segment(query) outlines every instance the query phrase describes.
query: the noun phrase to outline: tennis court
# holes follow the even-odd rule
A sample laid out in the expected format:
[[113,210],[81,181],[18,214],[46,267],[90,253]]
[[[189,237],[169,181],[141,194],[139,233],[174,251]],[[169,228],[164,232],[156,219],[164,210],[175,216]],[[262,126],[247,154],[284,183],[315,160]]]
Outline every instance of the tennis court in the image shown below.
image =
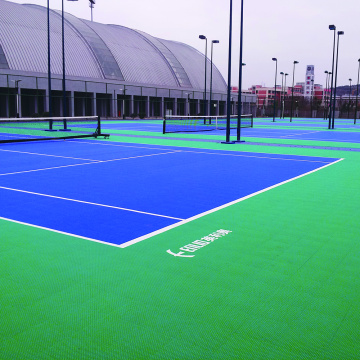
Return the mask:
[[[246,143],[230,145],[221,144],[225,132],[161,134],[162,121],[102,121],[102,131],[111,135],[109,139],[76,139],[0,144],[0,290],[1,294],[0,357],[7,359],[272,359],[357,359],[360,351],[359,331],[360,247],[358,239],[358,216],[360,168],[357,131],[337,130],[327,134],[354,134],[343,141],[304,140],[294,137],[285,138],[272,132],[281,129],[269,119],[254,120],[254,128],[242,129]],[[303,130],[298,123],[287,134]],[[264,133],[263,137],[253,136],[258,129]]]
[[336,159],[225,151],[209,151],[178,147],[151,146],[121,143],[90,142],[77,140],[27,144],[3,144],[0,149],[1,163],[5,165],[6,171],[0,174],[0,189],[3,206],[0,212],[1,217],[103,242],[120,245],[166,227],[210,211],[232,202],[333,163]]

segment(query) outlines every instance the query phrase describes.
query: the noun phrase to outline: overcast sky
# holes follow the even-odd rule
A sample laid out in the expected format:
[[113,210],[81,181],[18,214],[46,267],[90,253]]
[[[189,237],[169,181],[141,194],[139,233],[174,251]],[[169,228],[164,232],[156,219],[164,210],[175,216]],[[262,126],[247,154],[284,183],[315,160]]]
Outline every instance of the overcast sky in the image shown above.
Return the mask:
[[[304,81],[306,65],[315,65],[315,82],[325,85],[325,70],[331,70],[333,39],[333,32],[328,29],[329,24],[335,24],[338,30],[344,31],[345,35],[340,37],[338,80],[338,85],[349,85],[349,78],[353,78],[353,84],[357,83],[358,63],[360,56],[360,28],[358,21],[360,7],[359,0],[244,0],[244,37],[243,60],[246,64],[243,76],[243,90],[254,84],[273,86],[275,75],[275,64],[271,59],[275,56],[278,60],[278,71],[289,72],[288,85],[292,82],[293,60],[299,61],[295,74],[295,81],[299,82]],[[221,40],[214,47],[214,63],[227,81],[229,18],[229,0],[96,0],[94,11],[94,21],[107,24],[116,24],[144,31],[156,37],[186,43],[205,53],[205,41],[198,39],[199,34],[203,34],[210,40]],[[238,85],[240,15],[240,0],[233,0],[233,30],[232,85]],[[89,0],[79,0],[75,2],[65,1],[65,11],[81,18],[90,19]],[[32,3],[46,6],[47,0],[11,0],[18,3]],[[50,0],[50,8],[61,9],[61,0]],[[210,46],[207,54],[210,58]]]

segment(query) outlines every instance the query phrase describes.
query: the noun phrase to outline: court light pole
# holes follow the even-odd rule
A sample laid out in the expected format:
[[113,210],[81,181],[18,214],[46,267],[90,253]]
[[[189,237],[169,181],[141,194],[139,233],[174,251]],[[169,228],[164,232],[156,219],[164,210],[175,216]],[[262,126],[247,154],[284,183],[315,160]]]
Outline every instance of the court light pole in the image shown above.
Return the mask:
[[242,96],[241,92],[242,88],[242,79],[243,57],[243,6],[243,0],[241,0],[241,4],[240,25],[240,45],[239,66],[239,74],[238,95],[238,99],[237,130],[237,138],[236,142],[244,142],[242,141],[241,140],[241,126],[242,104]]
[[276,108],[276,94],[277,78],[277,58],[272,58],[273,62],[274,60],[276,64],[275,71],[275,86],[274,91],[275,89],[274,94],[275,92],[274,97],[274,107],[273,118],[273,122],[275,122]]
[[360,67],[360,59],[358,59],[358,70],[357,85],[356,102],[355,109],[354,124],[356,124],[357,115],[358,105],[358,99],[359,87],[359,83]]
[[281,108],[279,109],[281,110],[280,115],[280,119],[282,119],[283,107],[283,86],[284,72],[280,72],[280,75],[282,75],[281,89],[280,96],[280,104]]
[[16,93],[16,118],[19,118],[20,100],[19,87],[19,83],[23,80],[11,80],[14,82]]
[[50,39],[50,15],[49,0],[47,0],[47,30],[48,60],[48,103],[49,119],[50,117],[49,124],[49,130],[52,131],[53,129],[53,121],[51,120],[52,116],[52,109],[51,80],[51,60]]
[[[66,90],[66,76],[65,72],[66,68],[65,63],[65,36],[64,32],[65,30],[64,9],[64,0],[62,0],[62,52],[63,72],[62,86],[63,90],[63,116],[67,118],[67,111]],[[62,131],[69,131],[71,130],[67,129],[67,123],[65,118],[63,122],[64,126],[64,130],[63,128]],[[69,1],[79,1],[77,0],[66,0]]]
[[338,31],[337,47],[336,62],[334,85],[334,92],[333,109],[331,129],[334,129],[335,120],[335,116],[336,98],[336,93],[337,81],[338,63],[339,47],[339,43],[340,35],[344,35],[344,31]]
[[188,104],[187,102],[188,106],[188,112],[187,113],[189,117],[190,115],[190,97],[191,93],[185,93],[186,96],[187,94],[187,98]]
[[123,103],[122,110],[123,116],[123,120],[125,120],[125,106],[126,100],[125,102],[126,94],[126,88],[124,84],[124,88],[118,89],[122,91],[123,91]]
[[326,119],[327,103],[327,95],[328,83],[328,79],[329,73],[327,70],[323,72],[326,74],[325,88],[323,94],[324,92],[324,112],[323,117],[324,121]]
[[314,94],[314,79],[311,79],[311,118],[313,118],[313,110]]
[[232,10],[233,4],[232,0],[230,0],[230,10],[229,31],[229,40],[228,61],[228,80],[227,87],[228,85],[227,92],[227,112],[226,133],[226,141],[221,143],[230,144],[234,143],[235,142],[230,142],[230,127],[231,105],[231,67],[232,45]]
[[211,116],[213,111],[212,110],[212,86],[213,68],[213,44],[218,44],[219,42],[219,40],[212,40],[211,45],[211,62],[210,79],[210,113],[209,115]]
[[285,119],[285,100],[287,91],[286,90],[286,77],[290,74],[286,73],[285,74],[284,88],[283,101],[283,119]]
[[207,101],[206,97],[207,81],[207,37],[204,35],[199,35],[199,38],[203,40],[205,40],[205,80],[204,97],[204,114],[206,117],[207,113]]
[[331,88],[329,106],[329,116],[328,129],[331,129],[332,108],[333,106],[333,89],[334,71],[335,52],[336,30],[336,26],[334,25],[329,25],[329,30],[334,31],[333,50],[332,66],[331,77]]
[[351,95],[351,91],[352,85],[351,87],[352,81],[351,77],[350,79],[349,77],[350,86],[349,95],[348,110],[348,120],[350,117],[350,109]]
[[298,61],[294,61],[293,64],[293,73],[292,90],[291,107],[290,118],[290,122],[292,122],[293,110],[293,105],[294,89],[294,79],[295,69],[295,65],[299,63]]
[[93,9],[95,4],[95,0],[89,0],[89,6],[91,9],[91,22],[93,22]]

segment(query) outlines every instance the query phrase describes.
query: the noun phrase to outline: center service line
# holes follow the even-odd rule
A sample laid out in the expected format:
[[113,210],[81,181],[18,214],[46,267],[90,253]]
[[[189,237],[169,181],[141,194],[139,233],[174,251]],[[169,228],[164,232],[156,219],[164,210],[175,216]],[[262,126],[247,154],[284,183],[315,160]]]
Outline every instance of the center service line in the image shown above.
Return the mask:
[[96,164],[109,162],[125,160],[141,158],[155,156],[162,155],[171,154],[179,152],[180,151],[170,151],[172,152],[168,152],[155,154],[144,155],[131,157],[114,159],[106,160],[93,160],[92,162],[86,163],[68,165],[46,168],[30,170],[21,171],[9,173],[0,174],[0,176],[19,174],[33,172],[48,170],[63,168],[79,166]]

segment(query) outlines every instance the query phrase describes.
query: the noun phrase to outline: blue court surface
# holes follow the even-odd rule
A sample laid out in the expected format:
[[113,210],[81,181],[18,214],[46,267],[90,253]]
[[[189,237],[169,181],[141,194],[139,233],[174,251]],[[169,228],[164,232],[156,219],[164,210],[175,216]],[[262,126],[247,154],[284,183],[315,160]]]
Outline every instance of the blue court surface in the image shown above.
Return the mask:
[[75,140],[13,144],[1,144],[0,149],[0,196],[1,200],[0,217],[118,246],[135,239],[143,238],[154,232],[208,212],[252,194],[329,165],[338,160],[331,158],[267,154],[245,152],[208,150],[178,147],[96,141]]

